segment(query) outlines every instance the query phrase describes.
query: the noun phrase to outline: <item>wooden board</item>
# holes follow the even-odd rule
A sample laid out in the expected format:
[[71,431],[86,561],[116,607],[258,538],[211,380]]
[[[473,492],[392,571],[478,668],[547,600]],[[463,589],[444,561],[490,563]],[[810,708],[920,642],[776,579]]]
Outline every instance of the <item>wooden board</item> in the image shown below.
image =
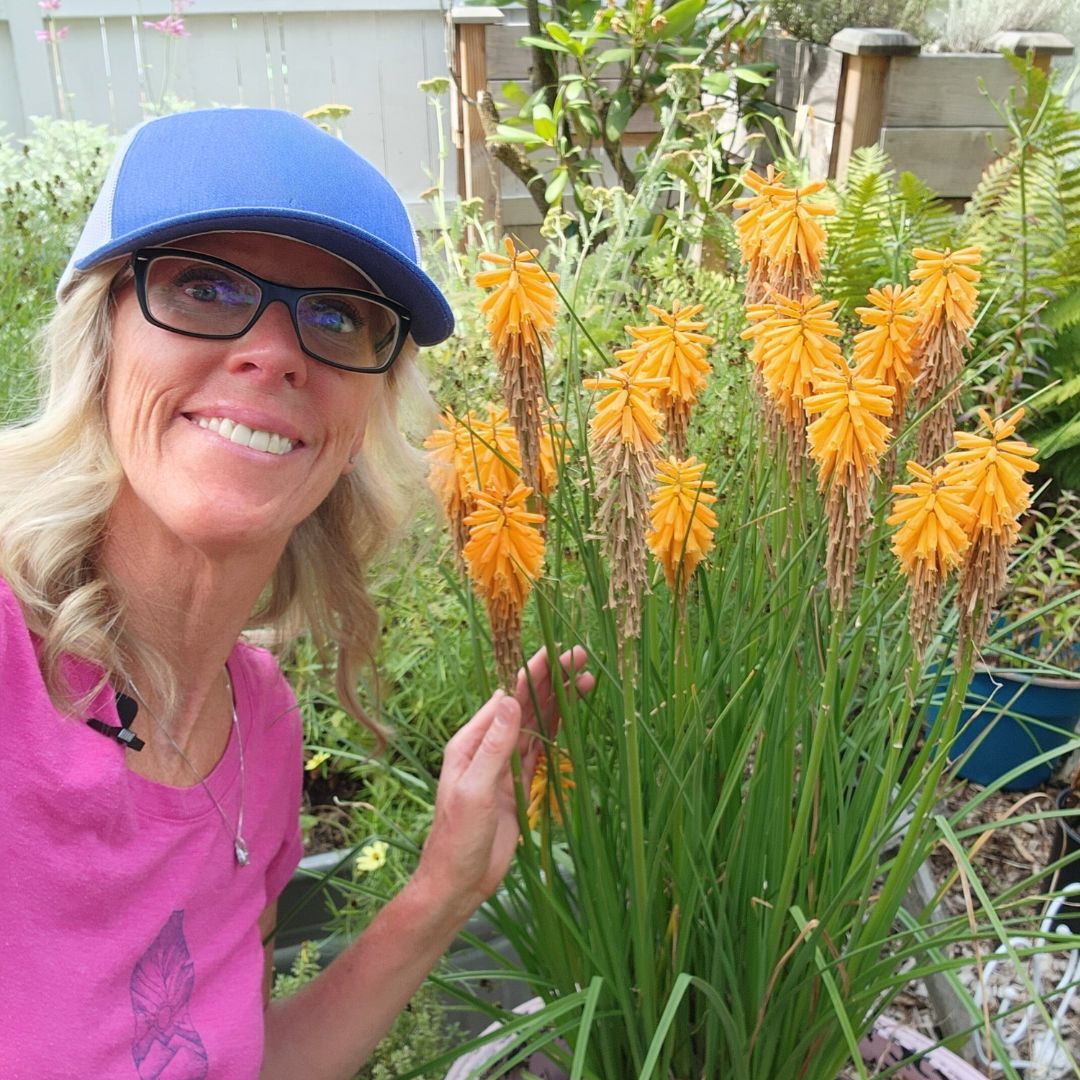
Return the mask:
[[[882,131],[879,145],[889,154],[897,171],[910,171],[945,198],[968,198],[976,186],[984,169],[996,158],[1006,142],[1000,129],[996,132],[984,127],[960,128],[907,128],[886,127]],[[996,141],[997,150],[988,143],[988,135]]]
[[762,60],[775,62],[777,66],[773,83],[767,88],[766,99],[780,107],[793,111],[803,105],[809,105],[820,120],[834,122],[838,119],[838,97],[842,72],[843,55],[827,47],[795,39],[768,36],[764,39]]
[[[944,54],[924,54],[917,57],[893,57],[889,68],[887,96],[883,120],[883,127],[999,127],[1003,122],[991,103],[1003,99],[1016,81],[1016,74],[1003,56],[994,55]],[[987,93],[983,94],[979,88],[979,79],[984,81]]]

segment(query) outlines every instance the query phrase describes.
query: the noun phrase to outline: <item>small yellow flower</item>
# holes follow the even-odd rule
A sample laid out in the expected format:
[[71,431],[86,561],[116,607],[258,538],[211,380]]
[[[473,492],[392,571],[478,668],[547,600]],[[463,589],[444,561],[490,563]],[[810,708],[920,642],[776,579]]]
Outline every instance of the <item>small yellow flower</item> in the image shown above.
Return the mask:
[[910,274],[910,281],[919,282],[914,299],[923,329],[936,326],[944,319],[959,330],[967,330],[973,325],[977,294],[975,284],[982,275],[973,267],[981,261],[981,247],[973,246],[953,252],[949,249],[939,252],[921,248],[913,249],[918,266]]
[[837,370],[820,370],[815,374],[814,393],[803,401],[807,416],[821,415],[807,428],[807,438],[812,456],[820,470],[820,488],[824,488],[834,473],[845,479],[853,475],[864,479],[869,472],[875,472],[890,435],[889,428],[878,418],[891,416],[894,388],[880,380],[845,368]]
[[912,460],[906,466],[914,479],[910,483],[893,485],[893,492],[907,497],[896,500],[892,514],[885,520],[888,525],[900,525],[891,546],[905,574],[912,577],[919,563],[938,578],[943,578],[960,565],[970,544],[969,533],[975,514],[968,504],[966,488],[946,466],[939,466],[932,472]]
[[691,457],[682,462],[674,457],[658,463],[655,489],[651,497],[650,530],[646,536],[646,542],[663,569],[669,587],[674,590],[678,581],[680,591],[684,591],[697,566],[713,546],[717,519],[710,507],[718,500],[711,492],[716,482],[704,480],[705,464]]
[[973,529],[988,530],[999,536],[1008,536],[1011,544],[1017,519],[1029,506],[1032,489],[1024,478],[1024,473],[1036,471],[1039,465],[1031,459],[1038,451],[1022,440],[1012,438],[1025,411],[1022,407],[1009,419],[1002,418],[992,419],[985,409],[977,412],[988,435],[954,432],[957,449],[946,454],[946,462],[956,482],[968,485],[969,491],[968,502],[974,512]]
[[480,311],[487,316],[487,327],[496,356],[502,359],[522,345],[539,355],[542,343],[550,345],[552,331],[554,327],[557,295],[551,280],[557,280],[557,275],[547,275],[536,261],[537,250],[518,251],[509,236],[504,241],[507,254],[481,253],[479,259],[497,268],[479,272],[474,280],[479,287],[495,289],[480,304]]
[[668,380],[630,372],[620,368],[608,368],[603,376],[583,380],[584,388],[595,391],[609,391],[594,406],[595,414],[589,425],[592,436],[598,445],[620,442],[630,444],[639,451],[660,441],[659,416],[654,400],[654,394],[668,385]]
[[371,873],[381,868],[386,862],[388,850],[388,845],[385,841],[377,840],[363,846],[355,862],[356,871],[362,873]]
[[544,521],[543,515],[526,510],[526,500],[533,490],[520,484],[510,493],[482,492],[476,496],[476,509],[464,520],[470,536],[463,553],[469,575],[484,598],[505,599],[518,612],[523,606],[533,583],[540,576],[544,555],[544,538],[536,526]]
[[[562,818],[556,786],[549,782],[548,757],[542,753],[537,762],[530,786],[527,820],[530,829],[536,829],[540,824],[543,811],[546,804],[555,825],[562,825]],[[563,796],[576,786],[572,777],[573,767],[569,754],[564,750],[560,750],[557,755],[558,788],[562,790]]]

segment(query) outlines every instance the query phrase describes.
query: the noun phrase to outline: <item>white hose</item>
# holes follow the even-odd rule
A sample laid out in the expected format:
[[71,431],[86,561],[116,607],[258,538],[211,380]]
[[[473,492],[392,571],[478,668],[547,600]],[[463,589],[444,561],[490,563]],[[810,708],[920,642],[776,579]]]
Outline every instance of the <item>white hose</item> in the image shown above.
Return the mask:
[[[1060,1001],[1051,1016],[1052,1029],[1031,1036],[1030,1058],[1010,1057],[1008,1062],[1014,1069],[1025,1070],[1026,1080],[1047,1080],[1069,1064],[1062,1052],[1060,1029],[1077,989],[1075,983],[1080,965],[1080,943],[1070,951],[1066,969],[1053,991],[1043,999],[1044,1005],[1060,996]],[[995,992],[990,987],[991,974],[1003,961],[994,958],[986,963],[981,979],[974,989],[973,997],[980,1010],[994,993],[1000,1004],[993,1025],[1001,1044],[1008,1050],[1015,1049],[1042,1018],[1034,1004],[1028,1004],[1017,1023],[1014,1006],[1025,997],[1026,990],[1011,983]],[[1040,926],[1040,934],[1045,935],[1054,932],[1054,920],[1070,893],[1080,892],[1080,883],[1070,883],[1050,904]],[[1045,937],[1039,937],[1035,943],[1036,954],[1031,958],[1032,984],[1040,992],[1050,955],[1044,951]],[[982,1064],[995,1071],[1003,1071],[1004,1066],[990,1055],[981,1032],[974,1040],[977,1054]],[[1028,938],[1010,938],[1010,945],[1015,949],[1033,947]],[[1058,924],[1057,931],[1060,935],[1073,933],[1065,924]],[[1006,945],[1000,945],[994,955],[1006,953]],[[1010,1033],[1007,1024],[1016,1024]]]

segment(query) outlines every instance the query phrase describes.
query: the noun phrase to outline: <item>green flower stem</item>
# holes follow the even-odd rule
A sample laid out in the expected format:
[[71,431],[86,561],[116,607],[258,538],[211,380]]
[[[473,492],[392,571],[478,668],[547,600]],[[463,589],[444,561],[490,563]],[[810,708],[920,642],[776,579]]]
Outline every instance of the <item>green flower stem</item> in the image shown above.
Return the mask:
[[635,691],[636,658],[638,654],[638,642],[627,641],[624,646],[622,681],[625,748],[630,856],[631,864],[631,923],[635,973],[638,985],[639,1013],[645,1032],[652,1032],[656,1022],[655,959],[650,918],[652,907],[647,888],[643,795],[638,734],[639,719]]

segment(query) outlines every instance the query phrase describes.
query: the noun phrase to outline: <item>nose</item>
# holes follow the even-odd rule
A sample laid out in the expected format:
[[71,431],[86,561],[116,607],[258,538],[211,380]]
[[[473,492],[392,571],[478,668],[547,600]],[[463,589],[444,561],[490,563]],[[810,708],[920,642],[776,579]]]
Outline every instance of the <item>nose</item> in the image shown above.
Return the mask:
[[260,377],[273,382],[283,380],[292,386],[302,386],[306,381],[310,360],[302,350],[289,310],[284,301],[276,300],[271,302],[245,334],[229,343],[228,367],[232,371]]

